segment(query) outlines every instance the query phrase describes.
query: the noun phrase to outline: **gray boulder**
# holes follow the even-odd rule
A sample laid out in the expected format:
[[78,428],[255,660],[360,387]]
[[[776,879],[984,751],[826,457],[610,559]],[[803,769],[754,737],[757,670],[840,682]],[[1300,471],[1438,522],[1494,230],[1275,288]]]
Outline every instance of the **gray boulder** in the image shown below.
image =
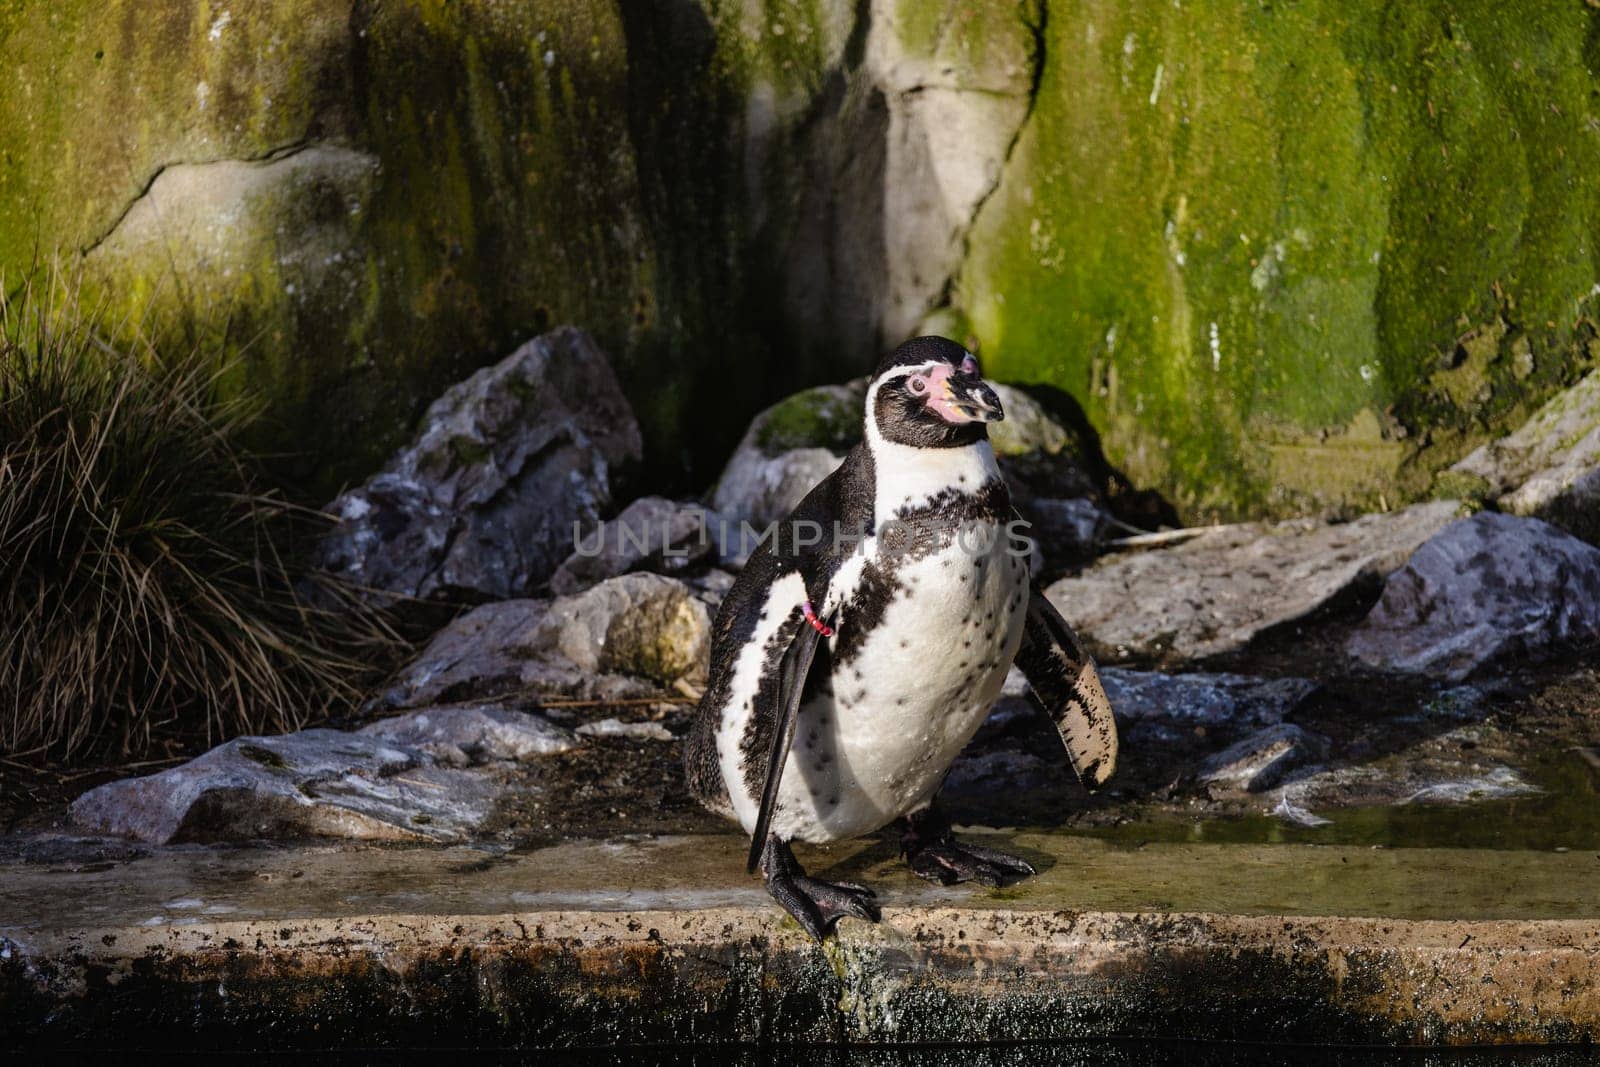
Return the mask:
[[526,599],[489,603],[466,613],[438,632],[417,659],[402,671],[380,702],[387,707],[411,707],[516,694],[602,699],[622,699],[649,695],[675,682],[703,677],[709,653],[711,606],[703,596],[684,582],[640,571],[610,579],[582,593],[552,600]]
[[604,353],[584,331],[567,326],[536,338],[499,363],[455,385],[429,407],[416,439],[365,484],[338,497],[326,509],[340,521],[319,545],[318,565],[366,589],[409,597],[468,594],[499,598],[523,595],[543,582],[572,551],[575,531],[588,531],[610,504],[614,468],[641,456],[641,433]]
[[90,791],[71,804],[70,817],[80,828],[157,844],[327,837],[377,841],[463,841],[483,826],[504,789],[505,775],[494,761],[531,758],[568,749],[577,744],[571,735],[529,713],[460,706],[430,709],[371,726],[357,734],[318,728],[280,736],[236,738],[187,763],[150,776],[113,782]]
[[720,516],[698,504],[677,502],[654,496],[637,499],[614,518],[603,521],[593,533],[581,539],[549,580],[550,590],[559,595],[572,595],[608,578],[639,570],[671,574],[723,561],[723,535],[730,525]]
[[1600,372],[1593,372],[1576,385],[1553,398],[1513,434],[1478,449],[1453,466],[1449,473],[1482,495],[1496,501],[1501,511],[1544,519],[1592,543],[1600,544]]
[[845,454],[861,439],[866,379],[859,379],[843,385],[824,385],[793,394],[756,415],[722,473],[711,497],[714,509],[735,522],[747,522],[758,530],[786,516],[807,492],[839,466]]
[[1397,512],[1369,515],[1347,524],[1328,524],[1309,520],[1223,527],[1174,546],[1104,559],[1081,574],[1052,583],[1046,593],[1066,619],[1109,661],[1134,656],[1175,661],[1190,660],[1242,649],[1262,631],[1301,619],[1341,597],[1363,582],[1379,579],[1401,565],[1417,547],[1459,515],[1460,504],[1448,501],[1419,504]]
[[1459,681],[1485,665],[1506,659],[1537,660],[1557,652],[1600,641],[1600,550],[1540,520],[1483,512],[1450,525],[1418,549],[1411,559],[1388,579],[1379,602],[1348,641],[1348,652],[1362,663],[1377,670],[1429,676]]

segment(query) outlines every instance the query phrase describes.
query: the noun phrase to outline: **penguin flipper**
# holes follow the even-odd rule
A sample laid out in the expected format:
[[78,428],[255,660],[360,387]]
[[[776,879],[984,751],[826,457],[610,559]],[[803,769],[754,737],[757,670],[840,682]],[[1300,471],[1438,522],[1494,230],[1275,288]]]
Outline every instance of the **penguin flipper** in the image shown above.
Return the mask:
[[1093,660],[1071,628],[1041,591],[1033,588],[1028,606],[1023,637],[1015,662],[1027,679],[1036,703],[1050,716],[1060,735],[1074,769],[1083,785],[1091,791],[1104,783],[1115,770],[1118,751],[1118,733],[1112,709]]
[[775,721],[758,818],[753,833],[746,869],[752,873],[756,870],[767,841],[771,820],[776,808],[783,769],[787,762],[797,722],[802,693],[818,647],[820,634],[813,626],[802,623],[780,662]]

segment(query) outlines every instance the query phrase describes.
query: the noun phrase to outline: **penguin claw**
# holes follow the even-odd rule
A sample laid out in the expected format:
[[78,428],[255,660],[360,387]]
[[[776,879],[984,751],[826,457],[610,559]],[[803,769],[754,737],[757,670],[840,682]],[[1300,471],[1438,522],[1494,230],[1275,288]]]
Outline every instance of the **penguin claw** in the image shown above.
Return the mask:
[[807,876],[784,842],[770,835],[762,859],[761,865],[768,891],[812,938],[820,943],[833,932],[840,918],[850,916],[877,923],[881,916],[873,891],[857,883],[824,881]]
[[1035,869],[1024,860],[995,850],[947,841],[925,845],[908,855],[908,859],[913,872],[924,879],[946,885],[972,881],[993,888],[1001,887],[1009,881],[1035,875]]
[[923,878],[944,885],[973,881],[992,888],[997,888],[1037,873],[1033,866],[1021,858],[991,848],[957,842],[951,834],[949,821],[936,809],[931,807],[905,818],[900,847],[914,873]]

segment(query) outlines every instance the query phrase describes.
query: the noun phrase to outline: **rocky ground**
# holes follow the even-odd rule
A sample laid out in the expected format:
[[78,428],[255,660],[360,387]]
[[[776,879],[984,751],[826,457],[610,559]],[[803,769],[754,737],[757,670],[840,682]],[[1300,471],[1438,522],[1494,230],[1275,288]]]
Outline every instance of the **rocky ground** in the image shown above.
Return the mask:
[[[1026,391],[1001,387],[1007,413],[994,442],[1019,507],[1041,538],[1034,578],[1097,652],[1122,732],[1122,762],[1109,787],[1090,797],[1075,781],[1052,728],[1030,707],[1020,675],[949,776],[944,799],[960,823],[989,826],[1064,827],[1133,841],[1184,838],[1585,847],[1600,841],[1600,551],[1588,542],[1587,470],[1600,417],[1584,384],[1504,446],[1477,454],[1470,465],[1484,490],[1337,523],[1314,519],[1154,533],[1151,503],[1120,481],[1093,449]],[[637,452],[637,429],[601,351],[577,330],[535,341],[446,394],[432,407],[415,443],[329,508],[339,519],[321,554],[328,567],[363,583],[375,599],[464,605],[356,721],[282,737],[237,739],[188,762],[58,776],[8,763],[0,781],[0,820],[13,853],[52,855],[189,843],[336,838],[395,844],[479,843],[516,849],[635,833],[737,832],[699,809],[687,792],[680,766],[717,606],[749,552],[729,523],[778,517],[854,443],[860,383],[802,392],[758,416],[705,503],[659,499],[613,500],[615,468]],[[1539,479],[1562,484],[1559,508],[1496,507]],[[1541,426],[1566,444],[1534,440]]]

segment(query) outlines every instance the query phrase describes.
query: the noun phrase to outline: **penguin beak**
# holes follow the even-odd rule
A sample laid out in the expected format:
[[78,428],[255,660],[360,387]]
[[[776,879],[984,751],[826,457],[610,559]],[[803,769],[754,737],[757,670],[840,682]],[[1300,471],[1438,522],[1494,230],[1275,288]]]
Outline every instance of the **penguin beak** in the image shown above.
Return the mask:
[[928,403],[947,421],[957,425],[974,422],[988,423],[1002,421],[1005,415],[997,394],[980,376],[975,362],[969,358],[962,366],[943,373],[936,371],[933,377],[933,393]]

